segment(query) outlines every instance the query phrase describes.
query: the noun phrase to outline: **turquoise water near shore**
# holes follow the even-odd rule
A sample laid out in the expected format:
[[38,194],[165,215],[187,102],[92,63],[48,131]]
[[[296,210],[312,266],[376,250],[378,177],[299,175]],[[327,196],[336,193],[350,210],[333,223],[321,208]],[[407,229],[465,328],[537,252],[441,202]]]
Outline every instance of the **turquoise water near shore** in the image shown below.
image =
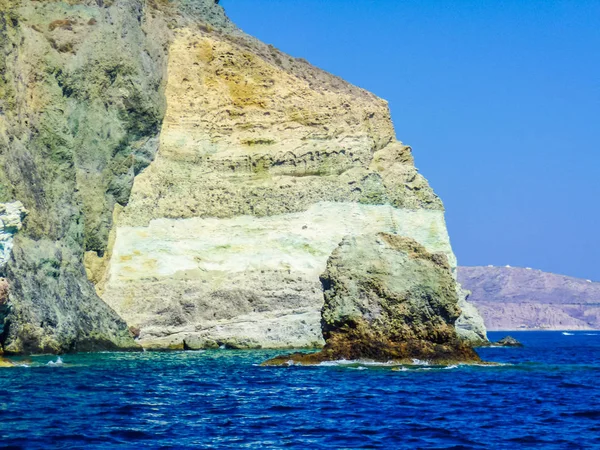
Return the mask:
[[[478,350],[483,359],[504,363],[500,366],[401,367],[343,364],[314,367],[261,367],[257,364],[281,352],[220,350],[200,352],[147,353],[107,353],[32,357],[25,366],[0,370],[0,446],[7,448],[322,448],[453,448],[457,449],[500,448],[600,448],[600,331],[565,334],[558,332],[510,332],[527,346],[521,349],[489,348]],[[493,341],[508,333],[489,333]]]

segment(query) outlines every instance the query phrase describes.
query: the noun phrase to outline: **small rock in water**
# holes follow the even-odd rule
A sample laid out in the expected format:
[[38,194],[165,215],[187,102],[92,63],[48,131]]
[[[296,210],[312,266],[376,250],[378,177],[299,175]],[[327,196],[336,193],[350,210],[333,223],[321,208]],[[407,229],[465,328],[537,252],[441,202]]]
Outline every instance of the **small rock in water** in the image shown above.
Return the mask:
[[518,341],[512,337],[508,336],[494,343],[493,345],[497,346],[512,347],[523,347],[523,344]]
[[14,367],[15,365],[13,362],[3,358],[0,358],[0,368]]

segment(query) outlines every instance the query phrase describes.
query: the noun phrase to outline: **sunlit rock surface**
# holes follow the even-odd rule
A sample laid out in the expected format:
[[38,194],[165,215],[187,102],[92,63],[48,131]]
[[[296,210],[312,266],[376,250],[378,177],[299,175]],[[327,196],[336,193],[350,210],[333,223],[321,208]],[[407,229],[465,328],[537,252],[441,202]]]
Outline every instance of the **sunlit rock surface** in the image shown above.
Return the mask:
[[175,344],[196,334],[232,346],[293,347],[312,346],[321,344],[320,313],[323,302],[323,295],[319,276],[325,269],[327,258],[345,235],[360,235],[369,230],[383,230],[413,237],[426,244],[432,251],[443,252],[454,259],[447,239],[439,239],[446,233],[442,211],[428,210],[416,211],[397,209],[389,205],[364,205],[357,203],[318,202],[303,212],[264,217],[240,216],[230,219],[202,218],[154,220],[149,227],[124,227],[118,229],[110,266],[109,280],[104,289],[103,298],[130,323],[142,329],[142,343],[150,346],[160,342]]

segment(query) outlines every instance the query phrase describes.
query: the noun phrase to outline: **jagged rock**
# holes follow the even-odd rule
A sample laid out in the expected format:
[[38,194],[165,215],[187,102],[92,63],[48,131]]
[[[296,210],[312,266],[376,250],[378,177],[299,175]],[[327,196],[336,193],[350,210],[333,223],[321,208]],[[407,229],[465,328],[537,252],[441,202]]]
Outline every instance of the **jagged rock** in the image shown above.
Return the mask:
[[114,204],[127,202],[134,176],[151,161],[157,148],[157,136],[164,112],[161,90],[166,55],[164,47],[168,32],[164,17],[139,0],[49,2],[0,0],[0,202],[19,199],[29,212],[27,223],[15,239],[11,258],[4,270],[11,286],[10,309],[5,321],[8,328],[2,336],[4,350],[15,352],[58,352],[88,349],[131,348],[136,346],[128,336],[125,323],[98,298],[83,269],[84,251],[104,253]]
[[462,339],[475,346],[484,346],[488,344],[487,332],[483,318],[476,307],[470,302],[468,300],[470,292],[463,289],[461,285],[457,283],[457,290],[459,301],[459,306],[461,310],[461,314],[455,324],[457,332]]
[[15,367],[15,365],[12,361],[2,358],[0,358],[0,368],[8,368]]
[[492,345],[496,346],[511,347],[523,347],[523,344],[522,344],[511,336],[506,336],[508,337],[503,338],[498,341],[493,343]]
[[325,347],[320,353],[283,356],[270,361],[267,365],[285,363],[291,360],[300,363],[316,363],[327,360],[352,360],[363,359],[409,363],[416,359],[440,363],[479,361],[478,357],[471,347],[459,338],[454,325],[460,314],[455,280],[445,255],[430,253],[413,239],[385,233],[345,238],[329,259],[326,272],[321,277],[324,289],[325,304],[322,313],[322,328],[326,343]]

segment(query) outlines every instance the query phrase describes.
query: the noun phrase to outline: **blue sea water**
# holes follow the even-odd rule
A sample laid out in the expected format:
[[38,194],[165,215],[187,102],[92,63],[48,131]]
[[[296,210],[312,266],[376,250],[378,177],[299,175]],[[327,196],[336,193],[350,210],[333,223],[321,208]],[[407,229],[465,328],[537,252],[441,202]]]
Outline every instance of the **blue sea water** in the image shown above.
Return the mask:
[[[87,354],[30,358],[26,367],[0,369],[0,446],[18,448],[413,448],[441,449],[518,448],[578,449],[600,448],[600,332],[573,332],[572,336],[553,331],[509,333],[525,344],[523,349],[491,348],[478,350],[483,359],[506,364],[494,367],[461,366],[442,368],[423,366],[403,370],[354,364],[313,367],[260,368],[259,363],[281,352],[216,350],[203,352]],[[501,338],[508,333],[490,333],[491,340]]]

